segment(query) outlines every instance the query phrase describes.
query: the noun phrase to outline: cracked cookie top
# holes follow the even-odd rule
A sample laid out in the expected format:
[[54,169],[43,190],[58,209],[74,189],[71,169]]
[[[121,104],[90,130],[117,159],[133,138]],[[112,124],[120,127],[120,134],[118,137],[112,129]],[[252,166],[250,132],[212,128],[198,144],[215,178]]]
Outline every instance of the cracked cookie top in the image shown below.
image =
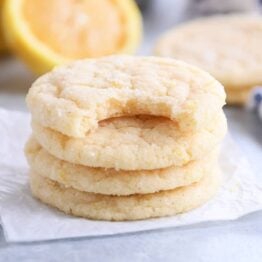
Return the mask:
[[192,132],[202,128],[213,120],[214,114],[218,113],[225,102],[225,95],[223,86],[206,72],[182,62],[167,58],[149,57],[141,57],[118,55],[95,59],[80,60],[57,68],[41,77],[33,84],[27,96],[27,104],[32,115],[33,120],[44,126],[73,137],[84,137],[86,133],[95,130],[98,126],[100,121],[114,117],[141,115],[149,115],[165,117],[177,123],[179,129],[184,132]]

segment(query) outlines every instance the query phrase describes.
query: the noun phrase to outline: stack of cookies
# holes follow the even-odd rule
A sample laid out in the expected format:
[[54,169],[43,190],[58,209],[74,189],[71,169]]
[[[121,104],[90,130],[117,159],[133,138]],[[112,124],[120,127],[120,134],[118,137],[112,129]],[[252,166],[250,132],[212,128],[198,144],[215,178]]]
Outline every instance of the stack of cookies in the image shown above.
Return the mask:
[[225,94],[222,85],[207,73],[197,68],[176,60],[165,58],[121,56],[111,56],[103,58],[78,61],[55,69],[37,80],[30,89],[27,98],[27,103],[32,115],[32,126],[33,132],[26,146],[25,152],[30,166],[30,182],[33,195],[41,201],[70,214],[92,219],[111,220],[133,220],[172,215],[190,210],[203,204],[213,196],[219,188],[220,176],[217,160],[221,141],[226,133],[227,126],[222,107],[225,102]]

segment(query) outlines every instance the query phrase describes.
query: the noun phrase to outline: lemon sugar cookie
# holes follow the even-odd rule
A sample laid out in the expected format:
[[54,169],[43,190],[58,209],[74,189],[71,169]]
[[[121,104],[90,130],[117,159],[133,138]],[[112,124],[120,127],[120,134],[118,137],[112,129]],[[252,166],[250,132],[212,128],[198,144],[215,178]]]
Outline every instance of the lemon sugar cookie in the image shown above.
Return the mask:
[[214,168],[206,173],[202,180],[189,186],[167,191],[162,191],[157,193],[141,195],[138,194],[129,196],[108,196],[78,191],[72,188],[65,188],[60,184],[49,179],[41,176],[35,172],[31,172],[30,177],[31,190],[34,196],[43,202],[60,210],[68,214],[98,220],[113,220],[117,221],[126,220],[135,220],[174,215],[185,212],[198,207],[202,205],[215,195],[219,187],[221,178],[218,169]]
[[31,137],[28,142],[26,148],[25,153],[32,170],[43,176],[59,183],[65,187],[71,187],[77,190],[93,193],[98,193],[108,195],[120,195],[143,194],[153,193],[164,190],[168,190],[183,186],[189,185],[199,181],[207,171],[212,170],[213,166],[217,164],[218,149],[216,149],[199,161],[193,161],[184,166],[180,167],[173,166],[165,169],[145,170],[126,171],[111,169],[97,168],[93,168],[86,166],[72,164],[68,162],[60,160],[54,157],[41,147],[33,137]]
[[262,84],[262,67],[261,63],[262,59],[261,51],[262,41],[262,17],[258,15],[226,15],[222,16],[216,16],[200,19],[180,25],[164,34],[157,42],[154,53],[157,55],[176,58],[197,66],[207,71],[225,86],[226,92],[228,92],[227,102],[231,104],[243,104],[248,96],[243,94],[243,92],[248,94],[252,87]]
[[88,133],[85,138],[74,138],[66,136],[49,128],[45,128],[36,122],[32,122],[32,127],[36,141],[51,154],[58,158],[72,163],[95,167],[111,168],[127,170],[149,170],[169,167],[174,165],[181,166],[192,160],[200,159],[219,144],[227,131],[226,119],[224,113],[220,112],[219,114],[214,116],[212,122],[202,130],[192,134],[183,134],[177,127],[176,123],[166,118],[152,117],[148,116],[126,117],[113,118],[102,122],[95,132]]
[[96,59],[90,59],[74,62],[56,69],[39,78],[30,89],[27,96],[27,104],[32,115],[33,120],[44,126],[60,132],[71,137],[85,137],[86,133],[93,131],[98,127],[99,121],[114,117],[126,115],[139,115],[143,114],[166,117],[176,122],[180,130],[184,133],[194,132],[204,127],[213,120],[213,115],[220,111],[225,102],[225,95],[223,86],[207,73],[197,68],[176,60],[166,58],[125,56],[113,56]]
[[214,196],[219,187],[221,177],[218,164],[219,149],[227,130],[227,121],[222,108],[225,102],[225,94],[223,86],[209,74],[198,68],[172,58],[154,57],[134,57],[123,55],[117,55],[95,59],[80,60],[57,68],[36,80],[29,91],[26,100],[32,116],[32,133],[25,148],[25,154],[30,167],[30,181],[32,194],[43,202],[57,208],[65,213],[90,219],[119,221],[144,219],[179,214],[201,206]]

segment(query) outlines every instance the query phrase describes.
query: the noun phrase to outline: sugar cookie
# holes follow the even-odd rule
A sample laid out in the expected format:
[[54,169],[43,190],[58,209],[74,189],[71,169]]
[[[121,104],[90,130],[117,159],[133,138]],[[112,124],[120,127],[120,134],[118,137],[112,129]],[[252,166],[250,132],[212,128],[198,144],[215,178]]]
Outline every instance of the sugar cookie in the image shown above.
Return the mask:
[[34,196],[43,202],[57,208],[65,213],[96,220],[114,220],[118,221],[125,220],[134,220],[150,218],[173,215],[185,212],[198,207],[208,201],[217,191],[220,184],[220,174],[218,170],[211,170],[205,175],[201,181],[189,186],[167,191],[163,191],[156,193],[143,195],[121,196],[108,196],[97,194],[83,192],[70,188],[66,188],[58,183],[43,177],[32,171],[30,177],[31,189]]
[[222,85],[207,73],[197,68],[180,61],[166,58],[148,57],[140,57],[119,55],[95,59],[90,59],[74,62],[68,65],[62,66],[39,78],[32,86],[27,96],[27,104],[34,120],[45,126],[69,136],[76,137],[85,137],[86,133],[97,128],[99,121],[114,117],[132,115],[143,114],[166,117],[175,121],[183,132],[192,132],[202,128],[212,121],[214,115],[221,109],[225,102],[225,94]]
[[62,160],[77,164],[93,167],[113,168],[127,170],[149,170],[169,167],[170,166],[182,166],[190,161],[202,158],[218,145],[225,135],[227,128],[226,120],[223,111],[213,117],[213,122],[197,133],[184,135],[177,127],[176,123],[166,118],[145,116],[112,118],[102,122],[95,132],[88,133],[85,138],[74,138],[66,136],[58,132],[42,126],[35,122],[32,123],[32,128],[37,142],[51,154]]
[[50,179],[56,181],[66,187],[71,187],[78,190],[93,193],[98,193],[108,195],[120,195],[143,194],[152,193],[164,190],[168,190],[183,186],[186,186],[199,181],[208,170],[212,170],[217,161],[218,149],[212,152],[199,161],[193,161],[182,167],[176,167],[174,166],[169,168],[146,171],[147,170],[129,171],[124,171],[112,169],[94,168],[80,165],[76,165],[57,159],[51,155],[39,145],[32,136],[27,143],[25,152],[31,169],[35,171],[42,176]]

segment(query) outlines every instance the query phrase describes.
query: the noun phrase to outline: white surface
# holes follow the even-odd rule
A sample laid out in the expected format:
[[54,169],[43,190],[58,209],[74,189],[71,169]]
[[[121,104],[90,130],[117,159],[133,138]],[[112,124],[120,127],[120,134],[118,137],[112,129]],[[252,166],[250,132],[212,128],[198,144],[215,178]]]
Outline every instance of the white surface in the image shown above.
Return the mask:
[[220,166],[222,170],[223,180],[222,186],[216,197],[202,207],[185,214],[164,218],[141,221],[125,222],[117,222],[95,221],[72,217],[64,214],[39,202],[32,197],[28,183],[28,165],[26,164],[23,152],[24,145],[31,132],[30,129],[30,118],[29,114],[4,110],[0,108],[0,136],[2,139],[0,142],[0,214],[5,235],[8,241],[36,241],[89,236],[112,235],[123,233],[142,231],[154,229],[183,226],[202,222],[235,219],[252,212],[262,209],[262,186],[256,181],[254,176],[245,157],[241,154],[231,138],[227,137],[224,142],[220,159]]

